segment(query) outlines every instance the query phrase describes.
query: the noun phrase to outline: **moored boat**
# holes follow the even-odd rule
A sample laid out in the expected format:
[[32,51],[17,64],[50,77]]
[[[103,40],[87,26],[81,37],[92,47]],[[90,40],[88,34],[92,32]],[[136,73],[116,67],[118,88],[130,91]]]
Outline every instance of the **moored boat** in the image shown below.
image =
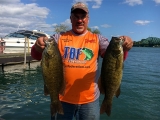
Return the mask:
[[31,47],[34,45],[38,37],[42,36],[46,36],[50,38],[51,37],[47,34],[43,32],[36,30],[31,31],[27,30],[19,30],[19,31],[12,33],[9,34],[4,37],[3,40],[5,42],[4,47],[3,53],[23,53],[25,50],[26,48],[26,52],[30,52]]

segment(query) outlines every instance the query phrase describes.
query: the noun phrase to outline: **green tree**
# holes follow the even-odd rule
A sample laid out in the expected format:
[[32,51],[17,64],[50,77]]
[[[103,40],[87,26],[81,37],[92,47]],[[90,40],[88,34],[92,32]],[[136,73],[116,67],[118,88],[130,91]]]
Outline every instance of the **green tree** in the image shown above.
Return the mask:
[[69,30],[71,28],[69,26],[64,24],[62,24],[54,26],[54,32],[56,33],[65,32]]
[[97,29],[92,30],[92,32],[96,34],[101,34],[99,30]]
[[155,46],[153,47],[157,46],[155,47],[160,47],[160,38],[154,37],[149,37],[145,39],[141,39],[141,41],[134,41],[134,46],[138,46],[147,47],[151,47]]
[[[62,24],[54,26],[54,32],[56,33],[65,32],[71,29],[68,25]],[[92,29],[88,27],[87,30],[93,32],[91,33],[100,34],[102,33],[97,29]]]
[[87,29],[88,31],[92,32],[91,28],[88,27]]
[[101,32],[97,29],[92,29],[88,27],[87,30],[93,33],[97,34],[101,34]]

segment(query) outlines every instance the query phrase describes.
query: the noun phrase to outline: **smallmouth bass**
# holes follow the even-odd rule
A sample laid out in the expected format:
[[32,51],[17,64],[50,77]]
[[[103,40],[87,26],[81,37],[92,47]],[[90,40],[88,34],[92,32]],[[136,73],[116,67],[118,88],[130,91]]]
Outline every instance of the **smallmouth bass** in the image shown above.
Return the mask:
[[58,48],[57,44],[53,38],[51,39],[46,41],[46,46],[42,54],[42,59],[41,63],[42,71],[44,82],[44,93],[45,95],[49,94],[50,95],[51,103],[50,107],[51,111],[51,115],[54,116],[56,113],[63,114],[63,109],[61,103],[59,99],[59,94],[63,93],[64,87],[64,82],[63,65],[62,58]]
[[107,48],[103,59],[101,71],[101,86],[104,91],[105,96],[101,106],[100,112],[101,114],[105,112],[109,117],[111,113],[112,104],[112,102],[114,95],[116,95],[117,99],[120,94],[120,86],[123,73],[123,46],[122,48],[123,40],[121,39],[116,37],[112,37],[111,41],[110,42],[108,47]]

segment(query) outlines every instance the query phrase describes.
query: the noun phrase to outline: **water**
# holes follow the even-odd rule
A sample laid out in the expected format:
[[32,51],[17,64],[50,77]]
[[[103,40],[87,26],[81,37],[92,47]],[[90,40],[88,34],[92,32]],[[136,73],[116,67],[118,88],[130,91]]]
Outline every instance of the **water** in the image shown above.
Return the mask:
[[[105,114],[101,114],[101,120],[144,120],[160,120],[160,48],[149,48],[133,47],[130,51],[127,59],[124,64],[124,71],[122,83],[121,88],[121,95],[117,98],[113,98],[113,103],[111,116],[109,117]],[[41,73],[39,63],[32,63],[30,69],[24,70],[23,69],[22,65],[10,66],[5,66],[5,71],[3,74],[0,70],[0,119],[2,118],[6,120],[33,120],[37,119],[42,120],[50,120],[50,112],[49,108],[50,100],[48,96],[47,97],[43,95],[43,82]],[[100,97],[100,103],[104,99],[102,94]]]

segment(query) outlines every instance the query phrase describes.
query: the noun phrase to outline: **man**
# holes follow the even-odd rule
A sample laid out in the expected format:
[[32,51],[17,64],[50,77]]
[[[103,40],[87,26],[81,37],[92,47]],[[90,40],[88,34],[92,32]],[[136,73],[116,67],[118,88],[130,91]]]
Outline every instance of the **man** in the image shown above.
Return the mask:
[[[52,36],[56,41],[62,57],[65,70],[65,75],[64,73],[66,83],[66,87],[63,95],[59,95],[64,111],[64,115],[58,114],[51,118],[53,120],[72,120],[74,116],[78,120],[98,120],[100,117],[99,99],[100,93],[98,86],[98,80],[99,76],[98,71],[98,56],[104,57],[103,56],[107,47],[109,43],[108,40],[100,35],[91,33],[87,29],[89,21],[89,12],[87,7],[84,3],[78,2],[72,6],[71,11],[70,18],[72,25],[72,29],[64,33],[56,34]],[[42,52],[45,47],[44,41],[48,39],[45,37],[41,37],[37,39],[35,44],[32,48],[31,54],[34,59],[41,60]],[[124,56],[125,59],[127,53],[131,48],[133,44],[131,38],[126,36],[121,36],[125,41],[123,45],[125,55]]]

